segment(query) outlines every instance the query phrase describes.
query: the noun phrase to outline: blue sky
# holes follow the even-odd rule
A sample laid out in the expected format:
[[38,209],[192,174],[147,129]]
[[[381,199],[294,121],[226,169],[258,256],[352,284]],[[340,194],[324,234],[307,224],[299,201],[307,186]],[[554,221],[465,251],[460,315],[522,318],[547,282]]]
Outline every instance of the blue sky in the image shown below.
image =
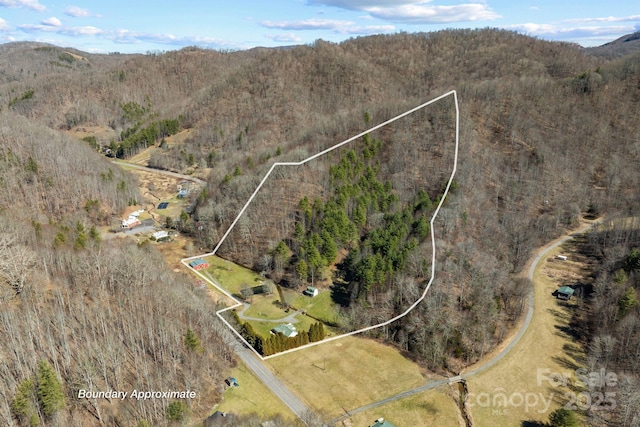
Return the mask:
[[180,1],[112,0],[0,0],[0,43],[15,41],[37,41],[99,53],[113,52],[132,53],[175,50],[192,45],[215,49],[238,50],[261,46],[269,47],[311,43],[318,39],[337,42],[353,37],[384,33],[432,31],[448,28],[505,28],[544,39],[574,42],[586,46],[600,45],[640,29],[640,3],[636,0],[581,0],[577,2],[562,0],[236,0],[186,0]]

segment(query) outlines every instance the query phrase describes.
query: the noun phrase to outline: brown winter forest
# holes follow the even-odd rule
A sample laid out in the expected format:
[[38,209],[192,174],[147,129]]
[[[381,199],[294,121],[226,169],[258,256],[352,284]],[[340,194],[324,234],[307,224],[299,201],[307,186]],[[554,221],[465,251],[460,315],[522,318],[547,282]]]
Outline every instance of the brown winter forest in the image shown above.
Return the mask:
[[[166,424],[168,400],[126,401],[115,404],[73,398],[77,390],[91,388],[206,389],[188,403],[191,413],[203,419],[218,398],[223,371],[235,363],[209,299],[184,276],[168,268],[152,247],[101,237],[99,231],[140,197],[136,181],[102,153],[128,158],[152,143],[162,147],[148,160],[151,167],[176,171],[209,170],[206,189],[194,196],[195,210],[176,219],[173,226],[212,250],[274,161],[298,161],[454,88],[460,101],[460,155],[455,183],[435,223],[438,252],[436,280],[426,298],[409,316],[370,336],[395,345],[419,363],[435,371],[457,372],[497,347],[523,313],[531,283],[516,278],[533,250],[576,225],[580,217],[632,218],[640,216],[640,52],[608,59],[571,44],[542,41],[510,32],[489,29],[363,37],[335,44],[319,40],[308,46],[228,52],[192,48],[141,55],[98,55],[36,43],[0,44],[0,350],[0,424],[78,426],[101,422],[107,425]],[[335,281],[335,298],[340,307],[339,326],[346,331],[395,316],[421,293],[430,269],[431,246],[424,225],[445,185],[451,167],[455,114],[451,97],[417,115],[356,143],[352,155],[345,149],[297,171],[281,171],[222,247],[220,254],[295,288],[311,280]],[[629,374],[630,390],[640,389],[640,310],[637,303],[640,286],[640,238],[633,221],[618,221],[609,229],[595,229],[581,249],[595,260],[594,284],[583,293],[585,304],[574,320],[594,371],[604,365]],[[46,372],[46,361],[61,379],[63,399],[53,408],[43,405],[27,386]],[[638,391],[623,396],[613,413],[588,416],[591,425],[631,425],[640,403]],[[78,141],[64,132],[88,126],[109,129],[104,139]],[[185,143],[167,145],[162,136],[189,129]],[[322,228],[339,205],[344,227]],[[187,330],[195,333],[205,351],[196,351],[184,343]]]

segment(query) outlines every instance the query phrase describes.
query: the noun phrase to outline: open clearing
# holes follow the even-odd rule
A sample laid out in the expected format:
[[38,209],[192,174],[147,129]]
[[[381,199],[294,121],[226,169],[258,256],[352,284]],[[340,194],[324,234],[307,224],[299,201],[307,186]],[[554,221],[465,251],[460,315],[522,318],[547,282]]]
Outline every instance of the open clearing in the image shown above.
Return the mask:
[[240,295],[243,285],[253,287],[261,284],[265,280],[259,275],[251,270],[216,256],[207,256],[202,258],[208,262],[210,266],[207,270],[231,295]]
[[283,382],[324,419],[332,419],[343,414],[345,409],[358,407],[424,384],[426,380],[420,367],[407,359],[395,349],[372,340],[351,336],[345,338],[270,359],[266,362]]
[[[555,386],[547,378],[554,373],[566,375],[575,380],[575,370],[582,366],[585,357],[578,344],[573,341],[570,335],[569,323],[571,306],[579,302],[574,299],[568,302],[557,300],[552,294],[559,286],[568,285],[584,277],[584,267],[577,261],[578,257],[573,248],[573,242],[569,241],[547,253],[539,263],[534,273],[534,314],[532,322],[519,343],[497,364],[468,380],[469,394],[467,401],[475,424],[480,427],[501,425],[510,426],[520,426],[524,421],[547,422],[549,414],[566,403],[570,398],[564,394],[573,392],[568,386]],[[568,255],[569,261],[559,261],[554,258],[559,254]]]
[[369,426],[378,418],[384,418],[398,427],[433,426],[444,426],[451,427],[459,425],[458,410],[451,394],[456,392],[453,387],[447,385],[434,390],[417,394],[373,409],[356,414],[346,421],[335,426]]
[[226,389],[223,395],[223,399],[211,412],[219,411],[237,414],[248,414],[255,413],[264,418],[273,417],[279,415],[293,424],[296,418],[292,411],[259,380],[254,375],[246,366],[243,362],[239,362],[238,366],[230,371],[227,376],[233,377],[237,379],[239,386]]

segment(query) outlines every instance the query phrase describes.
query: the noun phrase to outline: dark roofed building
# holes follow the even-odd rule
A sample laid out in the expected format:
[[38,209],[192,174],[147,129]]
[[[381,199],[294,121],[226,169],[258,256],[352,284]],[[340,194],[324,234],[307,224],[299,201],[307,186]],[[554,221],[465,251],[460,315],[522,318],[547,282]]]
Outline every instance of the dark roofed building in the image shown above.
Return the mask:
[[558,299],[569,300],[574,293],[574,289],[568,286],[561,286],[557,291],[557,297]]
[[205,269],[209,267],[209,265],[205,260],[201,259],[194,259],[189,262],[189,266],[193,268],[195,270],[201,270]]
[[235,418],[234,414],[231,414],[219,411],[217,411],[207,418],[203,423],[203,427],[223,426],[232,424],[234,418]]

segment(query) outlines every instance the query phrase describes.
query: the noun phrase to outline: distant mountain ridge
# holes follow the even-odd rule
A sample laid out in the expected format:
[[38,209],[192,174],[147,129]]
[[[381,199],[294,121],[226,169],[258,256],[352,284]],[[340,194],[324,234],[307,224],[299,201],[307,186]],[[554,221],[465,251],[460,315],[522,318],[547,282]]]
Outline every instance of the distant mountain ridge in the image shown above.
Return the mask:
[[602,57],[610,59],[617,58],[631,54],[636,53],[640,51],[640,31],[639,31],[623,36],[611,42],[609,42],[601,46],[595,47],[585,48],[586,52],[591,55]]

